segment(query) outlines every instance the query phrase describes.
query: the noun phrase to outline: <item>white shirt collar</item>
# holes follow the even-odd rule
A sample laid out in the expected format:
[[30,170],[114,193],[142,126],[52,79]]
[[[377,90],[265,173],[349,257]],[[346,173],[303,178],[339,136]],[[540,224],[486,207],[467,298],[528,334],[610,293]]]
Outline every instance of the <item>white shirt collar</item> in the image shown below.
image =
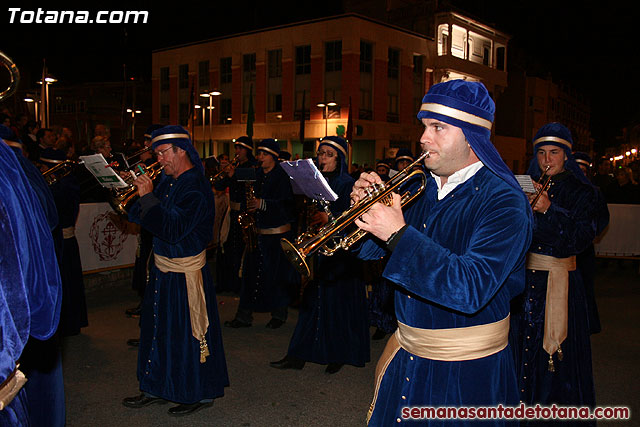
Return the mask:
[[476,174],[484,165],[480,160],[470,165],[457,171],[450,176],[444,185],[441,184],[441,178],[431,172],[431,174],[435,180],[438,190],[438,200],[441,200],[458,186],[466,181]]

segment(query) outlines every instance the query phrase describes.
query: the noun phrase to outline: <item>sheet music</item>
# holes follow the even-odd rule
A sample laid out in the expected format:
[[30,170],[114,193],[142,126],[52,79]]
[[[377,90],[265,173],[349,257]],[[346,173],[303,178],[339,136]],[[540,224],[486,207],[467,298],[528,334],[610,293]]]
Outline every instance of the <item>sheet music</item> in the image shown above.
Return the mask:
[[334,201],[338,199],[338,195],[333,191],[322,174],[317,168],[311,159],[300,159],[302,160],[280,162],[281,166],[289,176],[292,181],[292,187],[295,194],[303,194],[310,198],[318,200]]
[[534,185],[533,180],[530,175],[515,175],[515,177],[517,181],[525,193],[536,193],[536,190]]
[[112,167],[111,168],[102,154],[93,154],[95,155],[80,156],[79,159],[83,161],[85,166],[95,177],[102,186],[106,188],[124,188],[129,186]]

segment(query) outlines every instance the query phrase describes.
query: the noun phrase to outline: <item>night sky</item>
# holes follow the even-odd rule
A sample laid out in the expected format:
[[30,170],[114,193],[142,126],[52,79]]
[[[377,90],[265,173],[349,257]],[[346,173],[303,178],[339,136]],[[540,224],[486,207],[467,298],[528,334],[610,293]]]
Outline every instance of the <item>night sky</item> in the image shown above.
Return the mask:
[[[64,82],[117,81],[122,79],[124,63],[127,74],[146,81],[150,78],[151,50],[158,48],[297,21],[342,13],[341,1],[318,1],[313,9],[304,2],[262,2],[252,7],[253,2],[182,2],[186,7],[170,9],[149,1],[109,2],[100,7],[88,8],[87,4],[68,6],[60,2],[48,3],[11,0],[0,12],[2,27],[5,32],[0,49],[17,61],[24,78],[31,80],[37,78],[44,58],[55,77]],[[450,0],[454,6],[512,36],[510,46],[510,60],[524,63],[529,74],[543,76],[550,72],[555,78],[564,80],[584,92],[592,102],[592,132],[599,146],[610,145],[621,132],[621,127],[640,121],[640,109],[636,100],[640,92],[640,61],[635,37],[639,7],[627,2],[572,2],[543,0],[534,2],[475,0]],[[149,23],[124,26],[115,24],[9,24],[9,7],[19,7],[23,10],[36,10],[40,7],[46,10],[149,10]]]

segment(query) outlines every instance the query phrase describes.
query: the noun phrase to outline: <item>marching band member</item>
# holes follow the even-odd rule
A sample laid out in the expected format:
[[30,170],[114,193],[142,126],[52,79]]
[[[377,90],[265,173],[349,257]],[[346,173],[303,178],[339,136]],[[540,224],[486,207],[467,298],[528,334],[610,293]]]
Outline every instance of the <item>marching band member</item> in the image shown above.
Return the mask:
[[255,248],[247,247],[243,263],[242,280],[242,288],[238,310],[233,320],[225,322],[225,326],[235,328],[252,326],[253,312],[271,312],[272,319],[267,323],[266,328],[276,329],[282,326],[287,318],[289,298],[288,290],[297,280],[296,275],[280,246],[280,238],[290,239],[293,235],[291,224],[294,220],[293,205],[293,195],[289,177],[278,162],[279,144],[275,139],[263,139],[257,148],[260,167],[256,171],[255,197],[247,202],[247,211],[256,215],[253,219],[257,235],[253,235],[252,226],[245,229],[248,239],[254,242]]
[[567,405],[592,406],[596,403],[592,373],[588,315],[583,283],[576,269],[576,255],[586,249],[597,235],[597,207],[595,192],[574,160],[571,152],[572,140],[570,131],[561,123],[549,123],[540,128],[533,141],[535,155],[527,172],[535,179],[544,174],[550,178],[550,188],[543,192],[534,206],[534,226],[533,239],[527,257],[526,284],[524,294],[513,304],[512,337],[521,400],[528,404],[548,405],[553,403]]
[[151,270],[143,302],[140,325],[141,329],[137,372],[142,394],[124,399],[123,406],[139,408],[166,400],[179,404],[168,411],[171,416],[187,415],[211,404],[213,399],[224,395],[224,387],[229,385],[213,280],[206,259],[206,246],[212,239],[214,216],[214,197],[197,153],[186,130],[179,126],[166,126],[152,132],[152,146],[158,160],[164,169],[156,185],[146,174],[139,175],[134,182],[140,196],[129,211],[129,220],[139,224],[153,234],[154,265]]
[[[383,276],[396,284],[396,313],[399,327],[389,340],[376,369],[376,386],[368,417],[369,425],[388,426],[402,421],[406,414],[402,408],[414,406],[470,406],[515,405],[519,399],[514,364],[508,341],[510,300],[522,291],[524,283],[524,257],[530,241],[531,210],[519,185],[490,140],[495,105],[482,83],[453,80],[432,86],[424,98],[418,117],[426,127],[420,141],[423,149],[430,154],[423,162],[433,178],[428,180],[425,191],[403,214],[399,195],[394,194],[392,206],[375,203],[355,224],[375,237],[365,241],[360,248],[360,257],[370,259],[391,251]],[[351,198],[355,202],[362,199],[370,185],[382,182],[378,175],[364,173],[355,183]],[[506,420],[491,420],[496,425],[502,425]]]
[[[366,297],[364,284],[360,278],[357,260],[349,252],[341,251],[330,257],[318,255],[318,261],[314,270],[315,278],[306,288],[300,307],[298,320],[285,357],[281,360],[269,363],[272,367],[280,369],[301,369],[307,361],[327,365],[326,372],[330,374],[338,372],[345,363],[360,367],[370,360]],[[321,139],[317,152],[319,167],[331,187],[338,195],[338,199],[330,204],[330,210],[335,218],[349,208],[349,194],[354,182],[348,173],[346,162],[348,150],[347,141],[337,136],[329,136]],[[319,210],[312,218],[312,223],[321,226],[329,221],[328,214]]]

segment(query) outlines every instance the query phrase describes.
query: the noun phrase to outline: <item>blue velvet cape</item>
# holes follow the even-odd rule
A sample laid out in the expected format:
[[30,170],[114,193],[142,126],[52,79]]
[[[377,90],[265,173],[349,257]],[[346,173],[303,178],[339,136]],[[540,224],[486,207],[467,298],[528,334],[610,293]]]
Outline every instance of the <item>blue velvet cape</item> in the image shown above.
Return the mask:
[[[0,233],[3,243],[0,247],[0,328],[2,332],[0,339],[0,382],[6,380],[15,367],[29,336],[44,340],[50,338],[56,330],[59,318],[61,287],[53,242],[47,219],[37,197],[34,193],[13,151],[5,143],[0,143]],[[27,422],[25,408],[26,396],[24,389],[0,415],[0,423]]]
[[[299,277],[287,259],[280,245],[280,238],[286,238],[290,240],[295,237],[292,231],[279,234],[258,235],[257,242],[257,249],[252,252],[247,252],[244,261],[241,294],[239,308],[243,310],[266,312],[287,306],[289,302],[289,291],[293,284],[299,282]],[[260,168],[256,171],[255,194],[257,198],[264,200],[267,210],[256,210],[255,215],[256,223],[258,228],[268,228],[279,227],[293,222],[293,195],[289,177],[277,163],[270,172],[265,174]]]
[[[360,277],[360,265],[351,253],[340,251],[330,257],[318,255],[314,281],[307,286],[299,311],[298,322],[290,342],[288,354],[302,360],[323,364],[335,363],[361,366],[370,361],[370,345],[365,286]],[[329,184],[339,197],[335,202],[331,202],[330,208],[335,218],[349,208],[350,194],[354,180],[345,172],[328,179]]]
[[[391,255],[383,275],[398,285],[395,304],[398,321],[413,327],[432,329],[467,327],[499,321],[508,315],[510,300],[522,291],[524,283],[525,254],[531,238],[529,207],[523,194],[484,166],[471,178],[457,187],[442,200],[437,201],[437,186],[433,179],[428,180],[426,192],[403,213],[408,226]],[[457,362],[436,361],[415,356],[402,349],[397,352],[384,374],[370,424],[384,426],[395,424],[403,406],[444,406],[518,404],[515,370],[509,346],[503,350],[486,358]],[[364,258],[380,257],[385,251],[371,238],[361,247],[360,256]],[[495,425],[503,424],[503,420],[496,420]]]
[[[555,372],[548,372],[549,355],[542,347],[544,331],[544,319],[548,271],[527,270],[525,292],[513,305],[511,336],[522,400],[527,403],[574,405],[595,405],[595,397],[592,373],[589,331],[590,327],[584,288],[579,270],[569,272],[568,335],[561,347],[563,351],[563,362],[554,356]],[[580,253],[591,244],[596,234],[598,221],[596,195],[593,187],[580,181],[569,170],[553,177],[548,193],[552,202],[546,214],[536,213],[534,217],[535,225],[530,252],[561,258],[565,258]]]
[[[206,265],[201,269],[209,323],[206,339],[211,353],[204,364],[199,362],[200,350],[199,343],[192,334],[185,277],[184,273],[162,273],[154,265],[151,269],[150,277],[144,296],[140,323],[141,331],[137,373],[141,390],[174,402],[189,404],[222,396],[225,388],[229,384],[214,287],[209,267]],[[139,224],[153,234],[154,253],[171,258],[193,256],[202,252],[212,238],[214,218],[214,198],[209,183],[196,168],[191,168],[175,179],[163,173],[153,192],[144,196],[132,206],[129,215],[130,220]]]

